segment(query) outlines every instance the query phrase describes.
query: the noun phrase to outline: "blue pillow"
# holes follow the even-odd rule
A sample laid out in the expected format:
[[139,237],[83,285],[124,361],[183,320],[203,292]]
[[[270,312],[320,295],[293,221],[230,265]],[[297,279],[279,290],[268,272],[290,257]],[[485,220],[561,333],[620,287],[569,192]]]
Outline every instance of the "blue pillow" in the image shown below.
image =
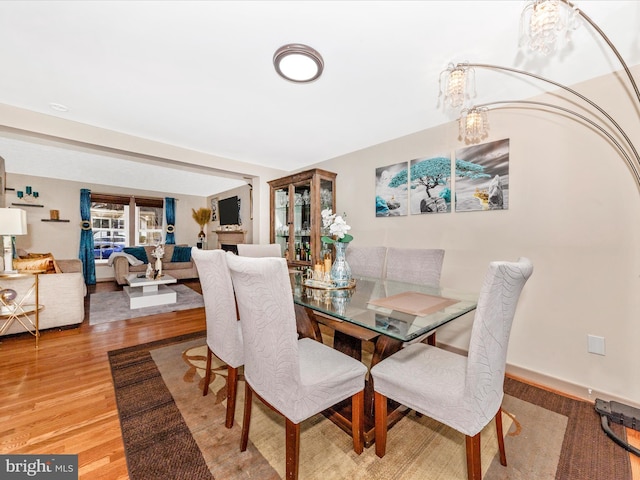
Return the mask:
[[171,262],[191,262],[191,246],[175,246],[172,255]]
[[132,255],[136,258],[141,261],[145,264],[149,263],[147,255],[145,250],[144,247],[125,247],[124,249],[123,247],[123,252]]

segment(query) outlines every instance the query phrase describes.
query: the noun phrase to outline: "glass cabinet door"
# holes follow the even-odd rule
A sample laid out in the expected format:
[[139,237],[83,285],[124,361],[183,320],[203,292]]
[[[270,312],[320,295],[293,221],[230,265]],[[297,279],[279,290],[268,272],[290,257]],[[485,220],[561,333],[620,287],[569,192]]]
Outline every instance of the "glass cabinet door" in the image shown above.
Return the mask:
[[286,258],[288,258],[289,246],[289,238],[290,234],[289,230],[289,188],[287,187],[277,189],[274,193],[274,215],[272,228],[274,228],[275,234],[274,243],[280,244],[281,250],[281,255]]
[[294,260],[299,261],[312,263],[311,240],[311,225],[312,221],[311,214],[311,203],[310,198],[311,182],[308,181],[304,183],[293,185],[294,200],[293,215],[294,243]]

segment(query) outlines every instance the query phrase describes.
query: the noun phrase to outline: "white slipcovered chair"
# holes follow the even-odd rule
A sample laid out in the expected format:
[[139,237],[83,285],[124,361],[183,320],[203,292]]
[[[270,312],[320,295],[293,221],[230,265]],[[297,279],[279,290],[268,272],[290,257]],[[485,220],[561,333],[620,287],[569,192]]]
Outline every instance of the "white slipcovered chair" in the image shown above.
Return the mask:
[[281,247],[277,244],[238,244],[237,247],[238,251],[238,255],[246,257],[282,257]]
[[[415,249],[399,248],[389,247],[387,253],[387,259],[386,278],[399,281],[428,286],[436,288],[440,287],[440,280],[445,250],[441,249]],[[404,345],[421,342],[426,339],[430,345],[436,345],[436,333],[434,332],[421,336]]]
[[203,250],[193,247],[192,254],[199,276],[205,305],[207,354],[206,369],[203,392],[203,396],[208,394],[211,374],[212,353],[227,364],[227,401],[225,427],[229,428],[233,426],[238,380],[238,368],[244,364],[244,354],[241,327],[238,319],[232,282],[226,262],[227,254],[222,250]]
[[268,406],[286,418],[286,479],[295,479],[298,475],[300,422],[324,410],[345,399],[352,398],[352,430],[354,451],[359,454],[363,451],[364,388],[367,369],[362,363],[319,342],[308,338],[298,338],[292,293],[286,259],[266,258],[247,258],[230,255],[227,260],[236,294],[244,340],[245,358],[244,374],[246,383],[244,413],[241,444],[241,452],[247,449],[253,391]]
[[346,251],[346,259],[351,269],[352,275],[379,278],[383,278],[386,256],[387,252],[387,248],[383,246],[377,246],[371,247],[350,245]]
[[475,315],[467,357],[420,343],[410,345],[380,362],[371,369],[374,385],[376,454],[383,458],[386,448],[387,424],[387,397],[449,426],[465,435],[468,476],[468,480],[481,480],[480,433],[493,417],[496,423],[501,464],[507,466],[502,429],[501,408],[507,348],[513,319],[520,294],[533,269],[531,262],[525,258],[521,258],[516,262],[491,262],[482,286]]
[[439,287],[442,268],[445,251],[442,249],[412,249],[388,247],[387,252],[386,278],[394,280],[417,284],[430,286]]

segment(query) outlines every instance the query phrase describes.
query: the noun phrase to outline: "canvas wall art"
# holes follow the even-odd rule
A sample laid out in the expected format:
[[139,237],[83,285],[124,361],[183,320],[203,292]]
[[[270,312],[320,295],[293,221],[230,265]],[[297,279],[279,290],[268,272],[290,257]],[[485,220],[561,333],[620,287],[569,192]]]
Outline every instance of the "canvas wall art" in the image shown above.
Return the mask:
[[[376,217],[402,216],[407,215],[408,209],[408,200],[407,161],[395,164],[376,168],[376,190],[375,205]],[[400,179],[404,173],[404,180]]]
[[446,213],[451,211],[451,162],[450,158],[442,156],[428,158],[416,159],[410,161],[410,196],[411,214],[419,214]]
[[509,201],[509,138],[492,142],[463,148],[456,151],[456,165],[455,198],[456,212],[471,211],[504,210],[508,209]]

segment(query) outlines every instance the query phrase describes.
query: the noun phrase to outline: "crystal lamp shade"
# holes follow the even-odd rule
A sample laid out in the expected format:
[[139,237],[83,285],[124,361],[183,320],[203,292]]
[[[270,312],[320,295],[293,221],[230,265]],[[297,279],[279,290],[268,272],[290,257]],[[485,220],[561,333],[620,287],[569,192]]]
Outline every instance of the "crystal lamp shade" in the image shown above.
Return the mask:
[[466,141],[468,143],[476,143],[488,136],[489,129],[489,125],[487,112],[487,108],[473,107],[470,109],[466,109],[462,111],[459,121],[459,138]]

